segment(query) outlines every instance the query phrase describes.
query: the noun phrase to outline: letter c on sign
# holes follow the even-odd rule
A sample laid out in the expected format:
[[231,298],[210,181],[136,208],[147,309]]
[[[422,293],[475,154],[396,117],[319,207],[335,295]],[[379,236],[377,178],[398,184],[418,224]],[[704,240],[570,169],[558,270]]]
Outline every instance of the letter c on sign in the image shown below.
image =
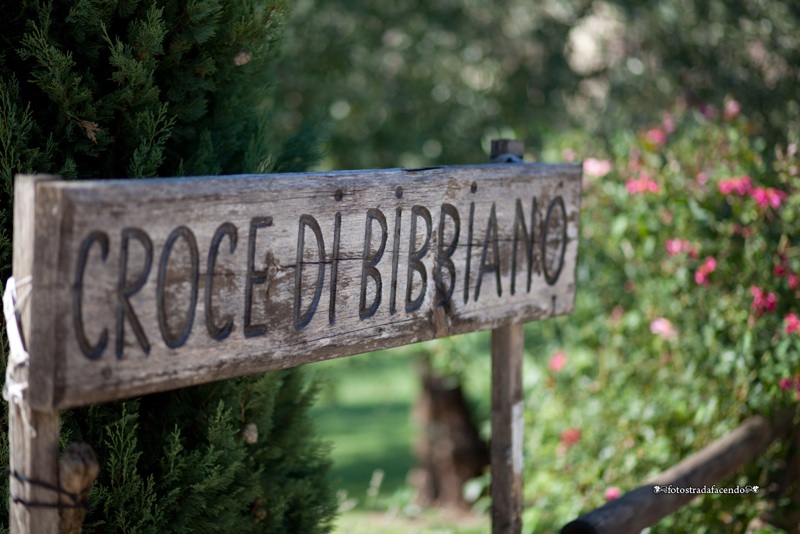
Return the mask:
[[83,355],[90,360],[96,360],[100,358],[108,342],[108,332],[107,328],[103,330],[98,341],[93,347],[88,340],[84,328],[82,312],[82,295],[84,275],[90,248],[96,241],[100,246],[101,258],[105,263],[109,250],[109,237],[105,232],[95,231],[88,235],[81,244],[79,251],[76,269],[75,282],[73,288],[73,319],[76,337]]
[[230,335],[233,327],[233,318],[230,316],[225,317],[225,323],[221,326],[217,326],[214,319],[214,311],[212,303],[213,295],[213,282],[217,258],[222,239],[227,235],[229,240],[229,251],[231,255],[235,252],[237,244],[237,227],[229,222],[225,222],[216,231],[212,239],[207,261],[205,292],[204,298],[205,302],[205,310],[206,326],[210,337],[217,341],[222,341]]

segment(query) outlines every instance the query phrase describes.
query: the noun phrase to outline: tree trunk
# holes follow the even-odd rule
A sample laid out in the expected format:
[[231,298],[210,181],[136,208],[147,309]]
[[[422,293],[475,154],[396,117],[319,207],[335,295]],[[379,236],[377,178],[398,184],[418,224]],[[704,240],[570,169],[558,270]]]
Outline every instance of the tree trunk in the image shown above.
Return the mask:
[[410,475],[410,482],[418,491],[420,503],[424,505],[463,509],[468,509],[470,504],[463,497],[463,486],[466,481],[481,475],[489,464],[489,452],[487,444],[481,439],[468,406],[460,383],[453,377],[439,376],[432,370],[428,358],[419,360],[418,369],[421,380],[422,390],[412,413],[420,433],[415,444],[417,467]]

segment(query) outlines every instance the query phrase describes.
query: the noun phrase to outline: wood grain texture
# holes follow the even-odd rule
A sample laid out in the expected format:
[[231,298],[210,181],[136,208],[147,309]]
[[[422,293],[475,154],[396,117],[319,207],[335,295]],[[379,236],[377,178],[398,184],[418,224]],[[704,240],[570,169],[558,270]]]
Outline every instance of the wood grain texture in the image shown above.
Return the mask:
[[41,409],[60,409],[308,363],[482,329],[488,329],[570,313],[574,298],[580,200],[580,165],[498,164],[474,166],[204,178],[46,183],[36,210],[49,216],[37,222],[35,250],[43,252],[35,292],[41,293],[42,316],[34,316],[34,331],[50,336],[34,355],[42,359],[41,386],[31,392],[30,403]]
[[491,462],[492,534],[517,534],[521,532],[522,524],[522,490],[524,407],[522,385],[522,371],[524,344],[523,324],[515,324],[492,330],[492,419]]
[[99,463],[93,450],[88,444],[73,442],[66,447],[59,462],[59,476],[60,486],[66,493],[60,493],[60,503],[65,507],[59,510],[60,519],[59,526],[59,534],[80,534],[85,514],[89,491],[100,471]]
[[[796,410],[792,408],[777,414],[770,420],[757,416],[749,418],[733,431],[664,472],[654,477],[645,484],[565,525],[561,530],[561,534],[633,534],[653,525],[661,519],[674,512],[699,495],[690,493],[671,493],[664,491],[654,492],[654,486],[682,488],[712,486],[725,480],[736,472],[745,463],[754,459],[776,439],[787,434],[792,427]],[[759,494],[744,494],[742,498],[762,500],[767,488],[760,488]]]
[[[26,401],[21,404],[10,402],[9,409],[10,483],[9,488],[10,532],[15,533],[58,533],[59,518],[57,508],[31,506],[25,503],[42,503],[56,505],[59,495],[51,489],[24,481],[24,479],[39,481],[54,487],[58,484],[57,460],[58,456],[59,420],[57,412],[32,410]],[[47,292],[37,291],[43,284],[38,262],[43,251],[33,244],[43,237],[38,234],[40,220],[47,215],[38,203],[42,185],[56,178],[49,176],[17,176],[14,189],[14,232],[13,275],[18,282],[19,318],[23,338],[30,355],[29,366],[16,369],[14,379],[19,382],[30,382],[25,394],[27,402],[34,388],[46,388],[40,392],[46,401],[52,393],[52,374],[42,370],[52,366],[53,358],[45,356],[44,347],[52,336],[50,331],[32,329],[33,319],[41,308],[41,297],[47,298]]]

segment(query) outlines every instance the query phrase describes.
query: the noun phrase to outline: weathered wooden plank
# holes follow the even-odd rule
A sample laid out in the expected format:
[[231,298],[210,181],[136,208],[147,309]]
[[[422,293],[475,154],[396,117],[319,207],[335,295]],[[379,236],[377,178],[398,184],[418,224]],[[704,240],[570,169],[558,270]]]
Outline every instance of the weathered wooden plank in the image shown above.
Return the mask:
[[[52,337],[52,332],[43,329],[36,331],[31,328],[32,320],[41,309],[41,299],[49,298],[49,292],[36,291],[41,282],[39,269],[42,250],[38,247],[41,236],[37,233],[50,225],[42,223],[53,212],[43,212],[45,205],[38,205],[42,185],[55,178],[53,176],[17,176],[14,191],[14,232],[13,275],[19,283],[18,292],[19,307],[17,312],[23,340],[29,352],[38,351],[37,357],[31,357],[27,365],[13,366],[10,379],[19,384],[28,383],[28,388],[17,392],[21,397],[11,397],[9,404],[10,481],[9,488],[10,529],[12,533],[58,533],[59,517],[57,507],[35,506],[39,504],[57,505],[59,494],[45,486],[57,487],[58,481],[57,463],[58,457],[59,421],[57,412],[32,410],[26,401],[33,387],[44,387],[43,397],[46,401],[52,393],[52,374],[43,369],[52,368],[53,359],[47,356],[43,362],[40,356],[48,351],[46,337]],[[37,376],[41,371],[46,376]]]
[[35,358],[49,359],[52,389],[31,391],[30,403],[41,408],[64,408],[334,358],[476,330],[541,319],[571,311],[574,299],[580,193],[580,165],[494,165],[213,178],[67,182],[47,183],[40,208],[58,222],[57,231],[37,232],[37,249],[54,251],[45,263],[34,291],[47,293],[48,313],[34,319],[33,330],[50,335],[52,352],[37,351]]
[[[770,420],[757,416],[749,418],[728,435],[724,436],[666,471],[657,475],[641,486],[599,508],[585,514],[563,527],[560,534],[633,534],[653,525],[697,497],[696,493],[680,492],[676,489],[711,487],[728,478],[739,468],[762,452],[776,439],[787,434],[792,426],[797,409],[791,408],[778,413]],[[655,492],[655,486],[666,489]],[[766,492],[765,487],[758,492]]]

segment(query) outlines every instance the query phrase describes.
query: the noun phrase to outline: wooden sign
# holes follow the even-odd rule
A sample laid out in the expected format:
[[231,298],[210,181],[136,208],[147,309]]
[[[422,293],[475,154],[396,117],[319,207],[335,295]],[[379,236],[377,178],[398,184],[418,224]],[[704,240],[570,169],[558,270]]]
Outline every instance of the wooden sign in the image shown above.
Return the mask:
[[286,367],[467,332],[536,320],[570,312],[574,301],[580,193],[580,165],[496,164],[473,166],[205,178],[83,181],[40,181],[36,182],[30,326],[30,406],[42,410],[55,410]]

